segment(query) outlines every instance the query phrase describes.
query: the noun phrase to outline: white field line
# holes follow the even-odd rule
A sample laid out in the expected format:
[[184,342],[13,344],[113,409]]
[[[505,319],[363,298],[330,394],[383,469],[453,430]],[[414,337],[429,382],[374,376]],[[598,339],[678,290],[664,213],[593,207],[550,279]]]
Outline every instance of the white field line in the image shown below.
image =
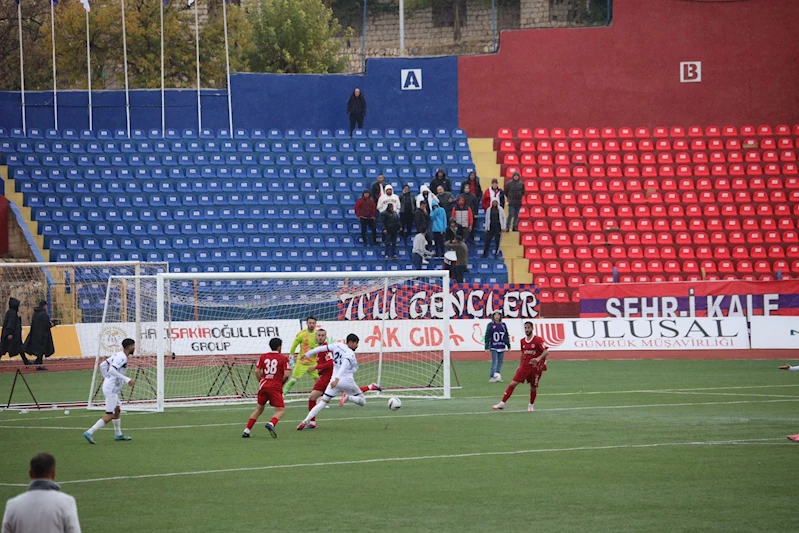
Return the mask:
[[[630,409],[649,408],[682,407],[721,405],[730,405],[772,403],[799,402],[799,397],[788,399],[754,400],[744,400],[720,402],[696,402],[599,406],[588,406],[538,409],[536,413]],[[421,413],[404,415],[396,413],[392,414],[372,416],[339,417],[324,419],[324,423],[339,421],[372,420],[439,417],[473,416],[495,414],[488,405],[485,410],[472,412]],[[242,426],[244,422],[231,422],[229,423],[222,423],[187,425],[142,427],[141,428],[127,426],[130,431],[147,431]],[[8,426],[0,425],[0,429],[64,430],[77,431],[87,428],[72,426]],[[503,412],[514,413],[527,413],[526,409],[513,410],[504,408]],[[287,419],[283,424],[292,424]],[[497,414],[493,416],[502,416]]]
[[[583,391],[552,393],[546,393],[546,396],[576,396],[599,395],[634,394],[645,393],[669,393],[699,391],[726,390],[738,390],[791,387],[799,387],[799,383],[778,385],[730,386],[726,387],[651,389],[618,390],[610,391]],[[251,404],[228,407],[210,407],[191,409],[182,409],[180,413],[239,411],[249,411],[253,409]],[[74,411],[82,413],[71,415],[71,419],[82,418],[98,418],[100,412],[87,413],[84,408],[75,408]],[[496,395],[453,397],[452,400],[496,399],[500,397],[502,391],[498,390]],[[125,413],[125,417],[160,414],[150,412],[135,411]],[[287,403],[286,409],[304,407],[304,399],[301,403],[299,400]],[[0,416],[0,423],[30,422],[30,420],[19,418],[12,420],[3,420],[4,417]],[[371,401],[387,399],[389,395],[368,395],[367,398]],[[34,417],[37,421],[41,420],[62,419],[64,415],[49,417]],[[777,397],[794,398],[799,396],[779,395]],[[429,401],[429,399],[414,400],[409,398],[404,401]],[[737,394],[734,396],[758,396],[751,394]],[[41,413],[49,410],[45,409],[41,411],[34,410],[30,413]],[[62,412],[62,409],[55,409],[54,412]]]
[[[507,456],[531,454],[618,450],[631,449],[645,449],[666,447],[697,446],[752,445],[775,444],[780,439],[774,438],[746,439],[652,443],[640,444],[630,444],[560,448],[528,449],[524,450],[481,452],[402,457],[381,458],[357,460],[259,466],[221,469],[134,475],[93,478],[59,481],[60,485],[110,481],[129,480],[202,475],[238,472],[260,471],[291,468],[324,467],[399,462],[470,458],[490,456]],[[3,487],[27,487],[29,484],[0,483]],[[783,445],[792,445],[790,442]]]

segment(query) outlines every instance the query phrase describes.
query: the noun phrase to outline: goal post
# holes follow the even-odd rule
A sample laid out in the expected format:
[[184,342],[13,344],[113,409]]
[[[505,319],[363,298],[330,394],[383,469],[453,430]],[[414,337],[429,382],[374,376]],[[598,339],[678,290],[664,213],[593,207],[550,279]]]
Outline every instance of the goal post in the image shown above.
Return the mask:
[[[306,319],[312,315],[327,333],[328,342],[342,342],[350,332],[359,336],[357,381],[361,386],[374,382],[384,388],[382,394],[403,397],[449,398],[451,394],[449,326],[451,304],[448,271],[408,271],[398,272],[277,273],[168,273],[110,280],[103,328],[127,332],[142,331],[134,356],[129,358],[128,376],[136,380],[135,389],[124,391],[127,408],[160,411],[167,407],[253,403],[258,389],[253,370],[259,354],[269,352],[269,339],[276,337],[283,341],[282,353],[289,353],[297,333],[306,328]],[[289,401],[305,400],[315,381],[307,374],[301,377],[285,400]],[[131,312],[131,301],[138,301],[137,313]],[[97,383],[92,391],[97,405]]]

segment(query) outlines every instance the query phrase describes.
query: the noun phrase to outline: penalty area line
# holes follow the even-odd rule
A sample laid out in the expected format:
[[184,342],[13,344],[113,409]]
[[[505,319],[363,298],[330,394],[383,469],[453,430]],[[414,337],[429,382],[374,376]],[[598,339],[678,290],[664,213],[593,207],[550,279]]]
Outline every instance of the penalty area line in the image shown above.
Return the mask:
[[[751,445],[774,444],[780,439],[775,438],[763,438],[761,439],[742,439],[672,442],[571,447],[565,448],[552,448],[449,454],[418,456],[381,458],[341,461],[273,465],[207,470],[146,474],[70,480],[58,480],[61,485],[98,482],[203,475],[238,472],[247,472],[294,468],[344,466],[383,463],[472,458],[491,456],[507,456],[546,453],[566,453],[571,452],[658,448],[662,447],[701,446]],[[0,483],[3,487],[27,487],[29,484]]]

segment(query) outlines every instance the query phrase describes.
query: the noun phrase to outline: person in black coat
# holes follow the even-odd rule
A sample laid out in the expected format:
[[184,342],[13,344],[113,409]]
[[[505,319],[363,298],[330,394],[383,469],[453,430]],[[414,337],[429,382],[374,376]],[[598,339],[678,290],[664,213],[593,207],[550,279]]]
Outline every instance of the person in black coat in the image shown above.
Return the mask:
[[441,186],[444,188],[444,191],[451,192],[451,182],[447,177],[444,171],[439,169],[436,174],[433,180],[431,180],[429,187],[433,193],[438,193],[438,187]]
[[0,343],[0,358],[8,352],[9,358],[21,354],[24,363],[28,365],[28,360],[22,352],[23,341],[22,340],[22,322],[18,312],[20,301],[11,297],[8,304],[9,308],[5,316],[2,328]]
[[359,88],[355,88],[354,92],[350,97],[347,106],[347,114],[349,115],[350,125],[350,135],[351,137],[356,126],[362,129],[367,107],[365,98]]
[[53,355],[55,351],[51,329],[54,325],[49,316],[47,310],[47,301],[41,300],[38,307],[34,308],[34,313],[31,320],[31,327],[27,337],[23,346],[23,351],[28,354],[36,356],[35,364],[38,365],[37,370],[47,370],[42,365],[44,358]]

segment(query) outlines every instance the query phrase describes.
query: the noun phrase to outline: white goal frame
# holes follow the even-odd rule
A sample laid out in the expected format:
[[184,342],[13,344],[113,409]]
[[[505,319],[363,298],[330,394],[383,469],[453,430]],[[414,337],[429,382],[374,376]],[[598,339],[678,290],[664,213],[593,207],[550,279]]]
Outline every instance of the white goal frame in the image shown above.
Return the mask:
[[[451,353],[449,340],[451,303],[450,292],[450,275],[448,270],[413,270],[411,271],[385,272],[376,271],[280,273],[160,273],[156,275],[156,323],[157,331],[164,331],[169,319],[165,315],[165,310],[169,300],[165,294],[165,289],[170,281],[213,281],[238,280],[242,281],[273,280],[336,280],[352,278],[357,279],[385,279],[387,291],[390,279],[403,277],[440,278],[441,282],[444,311],[441,318],[441,328],[444,334],[442,349],[443,395],[436,398],[451,398]],[[167,404],[165,400],[165,357],[167,353],[167,339],[159,334],[156,343],[156,396],[155,410],[161,412]],[[383,342],[380,342],[378,369],[382,366]],[[384,312],[381,327],[385,328],[386,319]],[[197,405],[190,403],[177,403],[176,405]],[[222,403],[242,403],[235,401]],[[400,391],[396,396],[402,396]],[[251,398],[245,401],[251,402]]]

